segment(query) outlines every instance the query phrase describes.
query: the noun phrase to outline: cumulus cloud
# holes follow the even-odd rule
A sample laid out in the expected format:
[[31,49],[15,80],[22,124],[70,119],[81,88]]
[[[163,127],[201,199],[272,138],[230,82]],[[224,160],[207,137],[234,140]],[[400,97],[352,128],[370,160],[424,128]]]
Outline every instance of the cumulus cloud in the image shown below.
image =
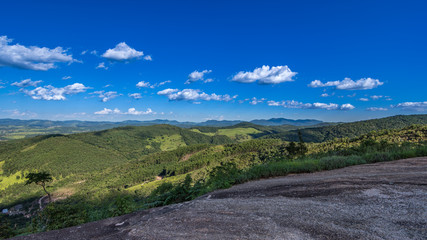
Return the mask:
[[327,93],[323,93],[322,95],[321,93],[321,97],[326,97],[331,96]]
[[106,102],[117,97],[123,95],[121,94],[117,94],[117,92],[115,91],[110,91],[106,92],[103,90],[101,91],[96,91],[89,94],[97,94],[99,98],[100,98],[102,102]]
[[246,72],[242,71],[233,76],[232,81],[243,83],[252,83],[257,81],[260,84],[276,84],[284,82],[293,81],[292,77],[294,77],[298,72],[292,72],[288,66],[275,66],[271,67],[267,65],[265,65],[260,68],[256,68],[251,72]]
[[147,88],[151,86],[149,82],[141,81],[139,82],[135,85],[139,88]]
[[367,98],[359,98],[359,101],[365,101],[365,102],[370,100]]
[[67,80],[73,78],[70,76],[65,76],[61,78],[63,79],[61,80]]
[[93,114],[102,115],[114,114],[131,115],[144,115],[155,114],[157,113],[153,112],[151,108],[147,108],[147,110],[145,111],[138,111],[134,108],[129,108],[126,112],[122,112],[117,108],[113,109],[103,108],[105,109],[96,112]]
[[387,108],[377,107],[370,107],[365,110],[370,111],[387,111],[388,109]]
[[144,55],[142,51],[138,51],[128,46],[125,42],[121,42],[114,47],[116,48],[109,49],[104,53],[101,56],[105,58],[114,61],[126,61],[139,58],[143,56]]
[[207,94],[199,90],[195,89],[185,89],[181,91],[177,89],[172,89],[168,88],[158,92],[157,94],[167,96],[169,100],[174,101],[201,101],[199,100],[210,101],[212,100],[217,101],[230,101],[236,98],[238,96],[236,95],[232,97],[231,96],[227,94],[223,95],[218,95],[214,93],[210,94]]
[[146,55],[148,56],[144,56],[143,59],[148,61],[152,61],[152,59],[151,55]]
[[131,93],[133,94],[129,94],[128,96],[135,99],[141,99],[142,97],[141,93]]
[[304,103],[292,100],[288,100],[286,101],[269,101],[266,103],[270,106],[281,106],[285,108],[306,109],[316,109],[337,110],[351,110],[355,108],[353,105],[346,103],[348,104],[343,104],[341,105],[333,103],[328,103],[330,104],[315,102],[317,103]]
[[101,62],[101,64],[100,62],[96,68],[97,69],[103,69],[108,70],[108,67],[104,65],[106,64],[103,62]]
[[32,90],[21,89],[22,93],[23,92],[32,98],[38,100],[66,100],[66,95],[71,95],[79,93],[84,92],[89,88],[80,83],[73,83],[75,84],[64,86],[66,87],[61,88],[57,88],[50,85],[42,87],[37,87],[36,89]]
[[425,102],[406,102],[400,103],[391,107],[399,108],[404,110],[421,111],[427,111],[427,101],[423,101]]
[[[212,72],[212,70],[204,70],[200,72],[196,70],[189,74],[187,81],[186,80],[185,84],[189,84],[196,81],[203,80],[204,80],[204,75]],[[211,80],[213,79],[208,79]]]
[[78,60],[73,59],[72,55],[67,54],[67,50],[65,50],[61,47],[57,47],[52,49],[45,47],[29,46],[29,47],[18,44],[11,45],[12,39],[7,38],[7,36],[0,36],[0,66],[6,66],[19,68],[24,69],[45,71],[56,67],[55,63],[65,62],[72,63]]
[[6,84],[1,81],[0,82],[0,90],[2,88],[6,88],[3,86],[2,85]]
[[371,89],[375,88],[384,84],[384,83],[379,81],[378,79],[366,78],[362,78],[356,81],[354,81],[349,78],[345,78],[344,80],[340,81],[331,81],[324,83],[319,80],[315,80],[311,82],[308,86],[313,88],[322,87],[335,87],[336,89],[343,90],[364,90]]
[[22,88],[29,87],[37,87],[38,84],[44,81],[40,80],[36,81],[32,81],[31,79],[26,79],[24,80],[23,80],[19,82],[15,82],[10,85],[20,87]]

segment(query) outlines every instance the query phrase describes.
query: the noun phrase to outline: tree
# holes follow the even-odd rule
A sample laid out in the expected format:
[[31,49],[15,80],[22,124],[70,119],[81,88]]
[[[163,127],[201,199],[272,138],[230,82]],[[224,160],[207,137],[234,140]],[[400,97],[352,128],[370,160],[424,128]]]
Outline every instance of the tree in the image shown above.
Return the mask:
[[297,156],[298,151],[298,147],[296,146],[295,142],[290,142],[286,148],[287,151],[290,157],[291,158],[293,158],[296,154]]
[[51,201],[51,197],[50,193],[46,190],[46,183],[52,181],[52,178],[50,173],[46,172],[41,172],[39,173],[29,173],[26,177],[27,180],[25,184],[27,185],[33,183],[34,183],[43,187],[43,189],[46,193],[48,195],[49,201],[50,203]]
[[299,154],[302,156],[304,156],[308,150],[307,147],[304,142],[302,138],[302,136],[301,131],[298,131],[298,135],[299,139],[298,148]]

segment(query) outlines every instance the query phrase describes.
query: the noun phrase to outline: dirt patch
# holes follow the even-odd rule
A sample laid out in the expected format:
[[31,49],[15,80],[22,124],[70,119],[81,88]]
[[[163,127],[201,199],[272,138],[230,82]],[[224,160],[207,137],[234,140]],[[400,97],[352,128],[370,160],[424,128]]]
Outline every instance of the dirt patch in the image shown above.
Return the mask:
[[229,189],[216,191],[189,202],[151,209],[70,228],[22,237],[16,239],[190,239],[426,239],[427,232],[427,157],[422,157],[389,162],[356,166],[336,170],[307,174],[302,174],[250,182],[234,186]]

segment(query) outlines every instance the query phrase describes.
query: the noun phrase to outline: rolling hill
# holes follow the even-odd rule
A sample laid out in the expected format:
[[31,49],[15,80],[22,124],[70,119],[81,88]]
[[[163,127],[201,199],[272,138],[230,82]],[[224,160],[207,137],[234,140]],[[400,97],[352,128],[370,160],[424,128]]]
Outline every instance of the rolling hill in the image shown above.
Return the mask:
[[298,141],[298,131],[302,134],[304,141],[309,142],[322,142],[335,139],[336,138],[353,138],[363,134],[366,134],[372,131],[375,131],[389,129],[397,129],[409,126],[415,124],[427,124],[427,114],[422,115],[400,115],[384,118],[361,121],[318,127],[311,127],[298,130],[290,130],[290,131],[273,134],[262,136],[264,138],[279,138],[286,141]]

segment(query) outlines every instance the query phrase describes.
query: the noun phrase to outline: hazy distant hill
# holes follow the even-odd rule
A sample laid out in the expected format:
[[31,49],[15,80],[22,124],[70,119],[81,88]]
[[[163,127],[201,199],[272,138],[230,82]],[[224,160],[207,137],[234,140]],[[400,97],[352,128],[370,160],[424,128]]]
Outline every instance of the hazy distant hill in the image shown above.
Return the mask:
[[250,121],[250,122],[258,125],[273,126],[285,125],[302,126],[308,126],[315,125],[323,123],[323,122],[319,120],[309,119],[305,119],[295,120],[283,118],[272,118],[267,120],[259,119]]
[[[201,126],[214,127],[228,127],[244,122],[239,120],[230,121],[226,120],[219,121],[215,120],[210,120],[203,122],[180,122],[173,120],[166,120],[158,119],[146,121],[141,121],[131,120],[119,122],[112,122],[102,121],[98,122],[94,121],[80,121],[76,120],[62,121],[38,120],[1,119],[0,120],[0,140],[7,140],[24,138],[47,134],[69,134],[83,132],[96,131],[114,128],[124,126],[148,126],[162,124],[166,124],[186,128]],[[287,125],[296,126],[310,126],[318,124],[329,124],[316,120],[295,120],[280,118],[264,120],[255,120],[250,122],[258,125],[271,126]]]

